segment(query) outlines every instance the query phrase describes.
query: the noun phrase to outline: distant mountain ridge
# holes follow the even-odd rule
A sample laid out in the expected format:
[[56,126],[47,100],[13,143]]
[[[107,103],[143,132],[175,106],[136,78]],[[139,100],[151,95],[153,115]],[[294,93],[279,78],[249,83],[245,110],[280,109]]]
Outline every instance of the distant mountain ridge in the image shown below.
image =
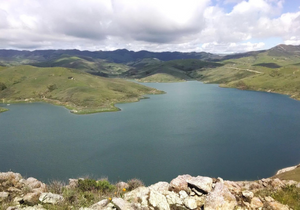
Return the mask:
[[199,59],[206,60],[215,59],[219,59],[222,57],[211,53],[201,52],[191,52],[187,53],[181,52],[156,52],[144,51],[146,50],[136,52],[123,49],[112,51],[82,51],[74,49],[72,50],[40,50],[30,51],[8,50],[0,50],[0,60],[10,61],[18,59],[26,60],[30,63],[43,62],[49,60],[58,58],[65,54],[72,56],[77,56],[83,58],[89,57],[95,59],[104,59],[111,62],[120,63],[125,63],[147,58],[156,58],[160,60],[165,61],[180,59]]

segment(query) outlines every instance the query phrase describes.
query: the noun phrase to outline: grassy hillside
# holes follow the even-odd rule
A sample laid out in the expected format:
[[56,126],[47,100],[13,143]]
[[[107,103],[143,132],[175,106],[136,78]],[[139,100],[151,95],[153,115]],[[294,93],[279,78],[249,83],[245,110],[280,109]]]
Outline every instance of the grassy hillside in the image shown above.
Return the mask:
[[160,91],[134,83],[119,79],[111,79],[94,76],[82,72],[61,67],[41,68],[30,66],[15,66],[11,67],[1,67],[0,72],[0,100],[5,103],[29,101],[44,101],[63,105],[77,113],[87,113],[109,111],[115,111],[119,109],[114,106],[114,104],[122,102],[130,102],[137,101],[146,94],[152,94],[161,93]]
[[292,180],[300,182],[300,167],[297,167],[296,169],[289,171],[273,176],[273,178],[278,178],[284,180]]
[[62,55],[58,58],[50,60],[44,61],[46,62],[33,63],[32,65],[39,67],[63,67],[76,69],[89,73],[96,75],[107,77],[114,77],[118,76],[124,72],[128,71],[131,68],[124,64],[112,63],[102,59],[96,59],[89,57],[82,57],[72,56],[64,54],[65,55]]
[[195,79],[193,73],[193,72],[197,70],[202,71],[205,69],[209,68],[209,69],[218,67],[224,65],[216,62],[211,62],[194,59],[185,59],[168,61],[164,62],[157,59],[147,60],[143,59],[143,60],[136,62],[128,63],[132,68],[123,75],[126,77],[133,78],[145,82],[174,82],[191,80]]
[[207,83],[215,83],[219,84],[223,87],[230,87],[242,89],[262,91],[281,93],[289,95],[293,98],[300,99],[300,67],[299,63],[300,57],[300,46],[292,46],[280,45],[269,50],[249,53],[233,56],[226,56],[227,59],[218,62],[223,65],[212,68],[204,68],[192,71],[188,76]]

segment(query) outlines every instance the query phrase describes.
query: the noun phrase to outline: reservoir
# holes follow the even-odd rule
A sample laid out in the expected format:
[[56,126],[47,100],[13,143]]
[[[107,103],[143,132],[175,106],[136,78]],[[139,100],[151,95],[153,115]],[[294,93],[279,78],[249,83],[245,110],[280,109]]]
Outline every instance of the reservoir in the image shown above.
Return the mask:
[[25,177],[34,177],[45,182],[53,180],[62,180],[66,181],[70,178],[86,177],[99,178],[107,177],[111,182],[124,181],[134,178],[138,178],[148,185],[161,181],[169,182],[179,175],[185,174],[207,176],[232,180],[254,180],[272,176],[278,169],[298,164],[300,160],[300,102],[283,95],[270,93],[221,88],[216,85],[205,84],[195,81],[179,83],[146,83],[146,85],[168,92],[162,95],[151,95],[149,99],[142,100],[136,103],[120,104],[116,105],[123,111],[117,112],[80,115],[71,114],[66,108],[44,103],[0,105],[10,110],[0,114],[0,172],[10,171],[21,173]]

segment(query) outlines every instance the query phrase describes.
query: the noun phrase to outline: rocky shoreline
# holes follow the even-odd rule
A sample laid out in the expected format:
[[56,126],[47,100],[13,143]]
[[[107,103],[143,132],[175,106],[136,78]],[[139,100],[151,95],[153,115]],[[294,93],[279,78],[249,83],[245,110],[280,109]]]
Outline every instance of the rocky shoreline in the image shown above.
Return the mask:
[[[0,209],[12,210],[23,209],[29,210],[48,209],[69,209],[92,210],[111,210],[115,209],[122,210],[135,210],[139,209],[144,210],[191,210],[202,209],[206,210],[227,209],[237,210],[256,209],[290,210],[290,207],[279,202],[270,196],[260,192],[275,192],[284,188],[292,186],[296,188],[300,188],[300,182],[289,180],[281,180],[277,178],[268,178],[255,181],[227,181],[220,178],[213,178],[201,176],[194,177],[189,175],[181,175],[173,179],[170,183],[166,182],[159,182],[147,187],[141,186],[129,191],[129,185],[124,182],[120,182],[115,185],[117,189],[112,196],[104,195],[95,203],[89,206],[84,206],[77,208],[70,206],[62,208],[60,205],[65,199],[62,193],[58,194],[49,192],[48,186],[40,181],[32,177],[25,179],[19,173],[9,172],[0,173]],[[70,179],[69,184],[65,186],[65,189],[77,189],[79,180],[84,179]],[[282,169],[279,173],[287,171]],[[293,170],[291,167],[287,170]]]

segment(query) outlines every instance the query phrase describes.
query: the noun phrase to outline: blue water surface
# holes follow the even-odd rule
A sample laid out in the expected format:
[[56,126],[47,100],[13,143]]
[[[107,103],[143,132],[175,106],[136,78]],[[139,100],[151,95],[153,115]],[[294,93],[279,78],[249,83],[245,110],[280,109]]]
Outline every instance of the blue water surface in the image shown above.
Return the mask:
[[147,83],[147,85],[164,91],[168,94],[158,95],[151,95],[149,99],[142,100],[136,103],[121,104],[117,105],[123,111],[117,112],[82,115],[71,114],[66,108],[43,103],[10,104],[8,112],[0,113],[0,171],[12,170],[28,177],[32,176],[46,182],[53,180],[83,177],[88,175],[95,178],[108,177],[110,181],[115,182],[121,180],[126,181],[132,178],[139,178],[147,184],[151,184],[160,181],[170,181],[178,175],[185,174],[219,177],[232,180],[253,180],[272,176],[278,169],[300,163],[300,102],[283,95],[270,93],[221,88],[216,85],[210,85],[192,81],[180,83]]

